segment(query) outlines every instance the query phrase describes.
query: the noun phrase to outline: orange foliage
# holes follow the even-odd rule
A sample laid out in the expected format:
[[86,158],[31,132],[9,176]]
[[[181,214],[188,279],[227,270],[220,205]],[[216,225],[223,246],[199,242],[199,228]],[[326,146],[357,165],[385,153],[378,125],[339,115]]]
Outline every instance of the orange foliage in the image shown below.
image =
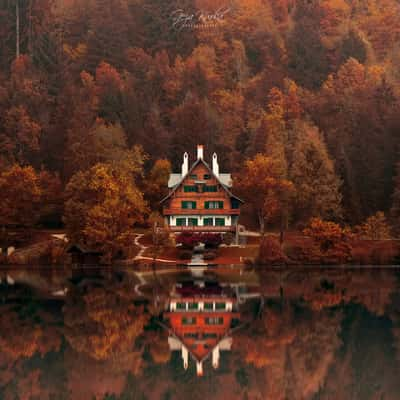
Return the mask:
[[351,256],[351,246],[350,239],[352,238],[352,234],[348,228],[342,228],[338,223],[324,221],[318,218],[313,218],[310,222],[309,227],[304,230],[304,234],[310,236],[318,247],[317,249],[323,257],[331,258],[341,262],[346,262],[350,260]]
[[148,317],[143,312],[142,308],[132,305],[132,287],[118,286],[113,288],[93,288],[81,298],[79,303],[74,303],[72,299],[65,307],[66,338],[71,346],[78,352],[84,353],[95,360],[106,360],[114,355],[134,352],[135,340],[142,332]]

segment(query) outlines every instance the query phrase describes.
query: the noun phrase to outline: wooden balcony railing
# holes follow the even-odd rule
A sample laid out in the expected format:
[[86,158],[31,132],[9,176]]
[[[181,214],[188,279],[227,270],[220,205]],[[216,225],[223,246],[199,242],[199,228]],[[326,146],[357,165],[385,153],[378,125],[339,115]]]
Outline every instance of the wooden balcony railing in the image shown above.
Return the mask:
[[163,207],[163,215],[239,215],[241,210],[237,209],[191,209],[173,208],[169,208],[165,207],[164,209]]
[[168,229],[172,232],[235,232],[236,226],[234,225],[232,226],[170,226],[166,229]]

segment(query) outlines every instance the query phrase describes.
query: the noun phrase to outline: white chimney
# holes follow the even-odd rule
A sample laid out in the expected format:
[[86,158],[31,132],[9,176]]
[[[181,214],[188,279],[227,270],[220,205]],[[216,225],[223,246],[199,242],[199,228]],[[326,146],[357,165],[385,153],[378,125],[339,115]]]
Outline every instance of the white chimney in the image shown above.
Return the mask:
[[204,149],[203,145],[197,145],[197,159],[203,159],[204,153],[203,151]]
[[219,166],[217,158],[217,155],[214,151],[212,158],[212,166],[213,174],[218,177],[219,175]]
[[188,172],[189,168],[189,165],[188,154],[189,153],[185,152],[183,158],[182,171],[181,173],[182,177],[186,176]]

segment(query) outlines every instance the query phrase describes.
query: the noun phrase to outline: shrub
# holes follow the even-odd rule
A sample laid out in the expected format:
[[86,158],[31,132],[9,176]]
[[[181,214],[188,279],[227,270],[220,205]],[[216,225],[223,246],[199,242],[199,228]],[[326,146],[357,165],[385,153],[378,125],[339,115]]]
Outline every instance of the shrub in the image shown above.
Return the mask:
[[304,230],[304,233],[312,238],[324,262],[337,263],[351,261],[351,250],[352,252],[351,240],[353,236],[348,228],[342,228],[340,225],[333,222],[325,221],[318,218],[313,218],[310,222],[310,224],[308,228]]
[[219,247],[222,242],[222,235],[220,234],[206,233],[199,235],[199,241],[204,244],[206,248],[215,248]]
[[392,239],[391,230],[389,225],[383,212],[377,212],[376,214],[371,216],[360,226],[356,226],[354,230],[356,235],[363,239],[379,240]]
[[176,243],[182,245],[182,248],[191,250],[200,242],[199,240],[200,238],[198,234],[187,232],[182,232],[176,239]]
[[258,259],[257,257],[257,262],[261,264],[280,264],[286,262],[286,257],[283,252],[280,245],[278,240],[272,236],[267,236],[263,238],[263,239],[260,245]]
[[184,232],[178,235],[175,242],[181,244],[183,248],[188,249],[192,249],[200,243],[204,243],[205,247],[214,249],[218,247],[222,242],[222,234],[204,233],[203,234],[199,233]]

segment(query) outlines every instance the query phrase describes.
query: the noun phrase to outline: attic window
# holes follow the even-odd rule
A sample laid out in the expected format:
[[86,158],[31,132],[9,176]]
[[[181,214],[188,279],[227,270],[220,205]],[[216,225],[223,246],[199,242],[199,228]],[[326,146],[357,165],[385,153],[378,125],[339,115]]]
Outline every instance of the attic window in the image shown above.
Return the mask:
[[186,186],[185,184],[184,188],[184,192],[198,192],[198,190],[197,186]]
[[197,174],[191,174],[190,177],[190,179],[196,180],[197,178]]
[[205,174],[204,176],[204,180],[207,180],[211,179],[211,175],[209,174]]

